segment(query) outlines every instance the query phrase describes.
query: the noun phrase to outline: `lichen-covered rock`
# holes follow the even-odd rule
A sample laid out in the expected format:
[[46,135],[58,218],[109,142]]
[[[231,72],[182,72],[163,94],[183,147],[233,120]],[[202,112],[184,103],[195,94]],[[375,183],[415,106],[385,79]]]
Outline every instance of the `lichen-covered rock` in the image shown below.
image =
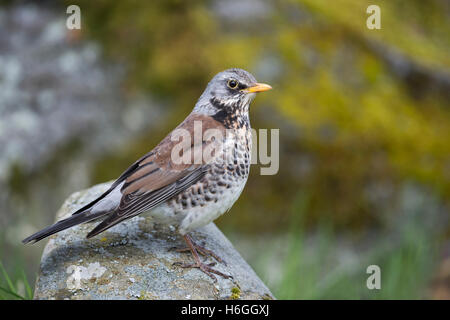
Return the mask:
[[[218,276],[215,282],[198,269],[184,269],[173,265],[174,262],[190,263],[194,261],[190,253],[179,253],[172,248],[186,246],[182,238],[168,228],[153,224],[151,218],[144,214],[126,221],[91,239],[85,239],[86,233],[94,227],[95,222],[77,226],[51,237],[44,250],[35,291],[35,299],[273,299],[272,294],[214,224],[210,224],[193,233],[192,237],[217,253],[227,262],[227,266],[219,263],[215,266],[219,271],[232,275],[234,279],[223,279]],[[95,198],[108,188],[110,184],[106,183],[75,193],[67,199],[57,215],[57,220],[65,218],[77,209]]]

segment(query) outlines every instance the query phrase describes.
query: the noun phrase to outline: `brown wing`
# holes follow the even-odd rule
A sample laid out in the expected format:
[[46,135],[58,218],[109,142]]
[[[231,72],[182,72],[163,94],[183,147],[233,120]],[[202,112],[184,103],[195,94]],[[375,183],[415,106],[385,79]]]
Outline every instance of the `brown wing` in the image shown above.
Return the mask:
[[[184,144],[181,154],[189,153],[192,159],[187,163],[180,163],[172,159],[172,150],[180,141],[172,141],[171,136],[174,131],[170,134],[153,150],[140,159],[124,172],[114,184],[118,185],[124,180],[121,190],[122,196],[119,208],[88,234],[88,238],[92,237],[122,221],[149,210],[177,195],[199,181],[206,173],[210,165],[207,159],[202,158],[202,149],[212,141],[203,139],[203,133],[209,129],[218,129],[224,138],[225,129],[222,124],[210,117],[196,114],[191,114],[186,120],[175,129],[184,129],[191,137],[190,143]],[[200,122],[202,139],[194,139],[194,126],[198,126]],[[201,159],[200,163],[195,163],[194,159]]]

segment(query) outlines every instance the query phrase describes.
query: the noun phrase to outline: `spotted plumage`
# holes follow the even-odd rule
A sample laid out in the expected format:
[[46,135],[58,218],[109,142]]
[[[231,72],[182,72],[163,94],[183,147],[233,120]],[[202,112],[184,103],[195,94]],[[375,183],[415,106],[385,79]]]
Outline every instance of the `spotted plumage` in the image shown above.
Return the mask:
[[131,218],[144,212],[148,212],[156,222],[173,225],[185,239],[197,263],[184,267],[196,267],[214,278],[213,273],[228,277],[200,261],[197,251],[211,255],[221,261],[215,254],[193,242],[188,233],[211,222],[230,209],[242,192],[249,175],[251,151],[251,136],[249,116],[249,106],[256,92],[269,90],[270,86],[257,83],[255,78],[249,73],[241,69],[230,69],[216,75],[209,83],[189,116],[151,151],[130,166],[112,185],[106,192],[92,202],[76,211],[72,216],[42,230],[25,239],[24,243],[41,240],[55,233],[78,224],[102,218],[103,219],[86,237],[92,237],[127,219]]

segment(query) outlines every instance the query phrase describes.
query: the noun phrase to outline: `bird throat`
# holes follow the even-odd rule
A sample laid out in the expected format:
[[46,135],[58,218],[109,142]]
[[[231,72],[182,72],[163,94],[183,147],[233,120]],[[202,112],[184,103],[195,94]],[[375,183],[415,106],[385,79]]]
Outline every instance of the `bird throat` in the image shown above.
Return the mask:
[[[216,120],[220,122],[228,129],[240,129],[244,127],[248,129],[250,126],[248,114],[248,101],[237,100],[233,103],[228,104],[223,102],[216,98],[211,98],[210,103],[218,110],[212,117]],[[242,105],[246,103],[247,105]]]

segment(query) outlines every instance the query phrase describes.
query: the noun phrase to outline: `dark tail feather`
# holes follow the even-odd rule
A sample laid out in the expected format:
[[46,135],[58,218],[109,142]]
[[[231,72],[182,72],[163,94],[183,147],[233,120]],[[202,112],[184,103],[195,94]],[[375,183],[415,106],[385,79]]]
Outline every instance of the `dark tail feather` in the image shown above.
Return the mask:
[[101,216],[107,214],[104,212],[93,214],[91,214],[89,210],[84,212],[80,212],[66,219],[59,221],[52,225],[47,227],[40,231],[28,237],[21,242],[28,243],[32,241],[35,243],[49,236],[61,231],[79,224],[93,220],[98,218]]
[[88,239],[93,237],[106,230],[123,221],[127,219],[133,217],[131,216],[127,218],[123,219],[118,218],[116,214],[113,213],[113,214],[109,216],[88,233],[87,237]]

